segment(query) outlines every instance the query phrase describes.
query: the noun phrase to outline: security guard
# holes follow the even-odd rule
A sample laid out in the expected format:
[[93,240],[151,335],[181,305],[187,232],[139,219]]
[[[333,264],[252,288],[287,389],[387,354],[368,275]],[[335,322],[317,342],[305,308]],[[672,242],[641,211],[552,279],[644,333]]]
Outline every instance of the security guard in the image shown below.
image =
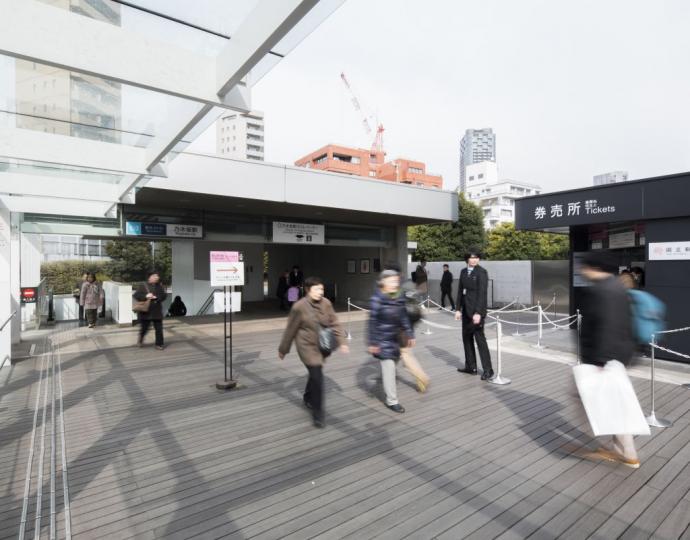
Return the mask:
[[461,271],[458,284],[457,309],[455,316],[456,321],[462,319],[462,333],[465,356],[465,368],[458,368],[459,372],[475,375],[477,374],[477,366],[474,341],[476,341],[483,369],[481,380],[491,379],[494,375],[491,363],[491,359],[484,331],[485,318],[487,314],[488,274],[486,270],[479,265],[481,255],[478,249],[472,249],[466,256],[467,267]]

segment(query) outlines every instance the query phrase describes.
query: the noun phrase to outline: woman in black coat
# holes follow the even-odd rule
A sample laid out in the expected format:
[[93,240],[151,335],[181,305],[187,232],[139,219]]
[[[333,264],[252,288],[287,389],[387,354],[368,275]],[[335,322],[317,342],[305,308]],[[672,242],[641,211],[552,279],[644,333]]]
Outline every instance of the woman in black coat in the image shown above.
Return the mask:
[[133,295],[134,299],[138,301],[144,301],[150,298],[150,303],[148,311],[138,313],[138,317],[140,326],[140,330],[137,343],[140,348],[143,344],[143,340],[152,322],[155,330],[155,345],[158,350],[163,350],[164,345],[163,328],[163,302],[167,296],[164,288],[160,282],[160,275],[155,271],[149,274],[146,283],[142,283],[137,289]]

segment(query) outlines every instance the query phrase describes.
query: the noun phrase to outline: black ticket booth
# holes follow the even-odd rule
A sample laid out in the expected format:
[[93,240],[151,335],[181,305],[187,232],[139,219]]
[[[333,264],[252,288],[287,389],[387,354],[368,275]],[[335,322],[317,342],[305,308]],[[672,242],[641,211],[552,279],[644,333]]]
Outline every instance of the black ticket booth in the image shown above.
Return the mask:
[[[661,299],[667,306],[668,329],[690,326],[690,173],[680,174],[552,193],[523,198],[516,201],[516,229],[535,230],[570,234],[570,305],[573,313],[582,303],[588,284],[580,275],[578,262],[584,254],[592,250],[608,250],[618,258],[620,270],[637,266],[643,268],[645,275],[644,289]],[[685,354],[690,354],[690,332],[666,335],[662,343],[666,347]],[[680,357],[660,352],[657,356],[683,362]]]

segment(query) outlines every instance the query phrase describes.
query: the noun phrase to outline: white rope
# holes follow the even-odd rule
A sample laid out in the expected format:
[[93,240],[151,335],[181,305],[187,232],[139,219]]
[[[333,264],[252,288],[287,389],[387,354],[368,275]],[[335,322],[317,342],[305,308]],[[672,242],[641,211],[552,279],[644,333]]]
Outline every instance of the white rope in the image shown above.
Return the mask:
[[685,328],[674,329],[662,331],[655,332],[656,335],[663,334],[678,333],[688,331],[690,331],[690,327],[683,327]]
[[683,358],[688,359],[690,360],[690,355],[686,355],[661,346],[657,344],[653,343],[649,343],[649,345],[657,349],[676,355]]
[[512,302],[501,308],[494,310],[487,310],[490,312],[506,312],[503,310],[505,310],[509,307],[517,303],[517,299]]
[[[556,321],[551,321],[548,316],[544,313],[542,313],[543,317],[551,324],[559,328],[565,329],[570,328],[573,322],[576,322],[577,314],[572,315],[561,319],[557,319]],[[572,319],[574,320],[565,325],[561,325],[557,324],[557,323]]]
[[355,308],[356,309],[367,312],[370,311],[370,310],[363,308],[351,303],[352,302],[348,302],[348,305]]

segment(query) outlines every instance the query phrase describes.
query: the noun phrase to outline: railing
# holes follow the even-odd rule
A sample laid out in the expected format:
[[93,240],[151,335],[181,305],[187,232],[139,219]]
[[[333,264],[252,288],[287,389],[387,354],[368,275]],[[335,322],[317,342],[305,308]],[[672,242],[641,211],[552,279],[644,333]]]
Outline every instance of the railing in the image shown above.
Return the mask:
[[[16,314],[17,314],[17,310],[14,310],[9,316],[2,324],[0,327],[0,332],[2,332]],[[5,354],[4,358],[0,361],[0,369],[2,369],[7,361],[11,359],[9,354]]]
[[209,296],[202,305],[202,306],[198,311],[196,316],[205,315],[209,308],[213,303],[213,296],[215,292],[222,292],[222,289],[213,289],[210,294]]

